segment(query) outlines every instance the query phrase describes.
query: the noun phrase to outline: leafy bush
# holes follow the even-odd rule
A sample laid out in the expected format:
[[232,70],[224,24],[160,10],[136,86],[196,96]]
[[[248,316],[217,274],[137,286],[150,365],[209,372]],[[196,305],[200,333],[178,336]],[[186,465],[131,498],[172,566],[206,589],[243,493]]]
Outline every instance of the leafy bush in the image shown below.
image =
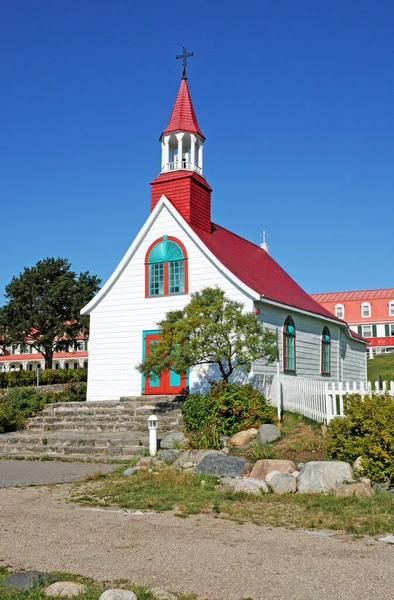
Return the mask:
[[206,436],[207,442],[217,439],[221,435],[233,435],[239,431],[259,426],[264,423],[271,422],[273,417],[273,411],[262,394],[254,389],[250,384],[242,385],[220,381],[213,385],[205,395],[198,393],[190,395],[182,407],[182,414],[187,431],[198,435],[200,441]]
[[[49,369],[41,372],[39,382],[40,385],[46,385],[59,384],[71,382],[87,382],[87,369]],[[18,370],[19,371],[0,372],[0,388],[9,388],[31,386],[36,384],[36,372],[32,371]]]
[[86,383],[82,382],[71,382],[62,390],[53,394],[54,402],[81,402],[86,401],[87,387]]
[[358,456],[362,456],[362,464],[370,478],[375,481],[385,481],[394,482],[394,398],[388,395],[373,394],[362,399],[360,395],[354,394],[347,397],[344,404],[344,417],[337,417],[329,423],[327,442],[329,454],[333,458],[353,462]]
[[66,386],[65,389],[58,392],[48,392],[36,387],[17,387],[10,389],[0,401],[0,433],[19,430],[23,428],[27,419],[43,409],[46,404],[58,402],[67,402],[82,401],[86,400],[86,389],[87,387],[85,383],[74,382]]

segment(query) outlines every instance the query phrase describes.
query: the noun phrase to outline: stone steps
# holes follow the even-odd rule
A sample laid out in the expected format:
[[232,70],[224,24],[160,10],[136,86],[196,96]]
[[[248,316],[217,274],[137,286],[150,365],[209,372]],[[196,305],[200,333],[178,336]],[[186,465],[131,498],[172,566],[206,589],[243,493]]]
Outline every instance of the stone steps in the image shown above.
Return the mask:
[[155,413],[158,417],[158,435],[159,439],[165,435],[180,430],[182,422],[181,414],[182,398],[177,397],[147,396],[141,397],[126,398],[116,402],[92,402],[62,403],[48,405],[36,416],[28,420],[25,431],[0,435],[0,457],[25,457],[38,458],[44,456],[56,458],[91,460],[109,460],[128,461],[132,456],[144,454],[149,445],[147,422],[149,415]]

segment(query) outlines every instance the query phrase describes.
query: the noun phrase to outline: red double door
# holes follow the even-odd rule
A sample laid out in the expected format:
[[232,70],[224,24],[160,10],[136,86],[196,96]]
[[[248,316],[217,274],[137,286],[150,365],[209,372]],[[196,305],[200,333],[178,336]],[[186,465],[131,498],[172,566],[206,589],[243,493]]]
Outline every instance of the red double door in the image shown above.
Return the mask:
[[[187,374],[176,374],[171,367],[158,377],[153,376],[149,377],[143,376],[142,387],[142,394],[165,395],[173,395],[186,393],[188,385],[187,380]],[[145,358],[150,352],[152,348],[160,339],[160,335],[156,332],[144,332],[143,337],[143,357]]]

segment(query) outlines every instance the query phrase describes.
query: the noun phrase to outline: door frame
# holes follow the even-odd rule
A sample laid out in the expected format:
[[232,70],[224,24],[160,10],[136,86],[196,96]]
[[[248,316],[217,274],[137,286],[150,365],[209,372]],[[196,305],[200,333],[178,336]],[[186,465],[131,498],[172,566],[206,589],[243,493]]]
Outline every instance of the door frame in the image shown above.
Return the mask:
[[[180,376],[181,380],[181,384],[178,391],[174,391],[168,388],[165,381],[160,385],[158,386],[157,390],[156,395],[162,395],[183,394],[189,392],[189,371],[187,371],[186,374]],[[142,360],[144,361],[146,353],[146,337],[152,335],[159,335],[159,330],[142,330]],[[142,373],[141,390],[142,395],[150,395],[155,393],[153,390],[146,393],[146,379],[144,373]],[[164,374],[167,377],[170,381],[170,375]],[[163,377],[163,374],[159,377]]]

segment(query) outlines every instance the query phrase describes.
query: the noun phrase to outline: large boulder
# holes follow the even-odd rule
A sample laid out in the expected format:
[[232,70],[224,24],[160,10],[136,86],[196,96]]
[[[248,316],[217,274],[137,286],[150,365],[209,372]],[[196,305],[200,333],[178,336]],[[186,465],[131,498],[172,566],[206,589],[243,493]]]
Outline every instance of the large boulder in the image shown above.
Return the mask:
[[251,441],[255,439],[257,434],[258,430],[253,428],[247,430],[238,432],[229,439],[228,439],[227,443],[232,446],[236,447],[240,447],[247,446]]
[[81,595],[87,593],[88,590],[86,586],[80,583],[73,582],[69,581],[64,581],[62,582],[57,582],[48,587],[44,592],[44,595],[49,596],[65,598],[73,598]]
[[268,473],[275,471],[283,473],[291,473],[297,470],[295,463],[289,460],[263,459],[256,462],[254,466],[250,475],[253,478],[263,480],[265,479]]
[[353,480],[353,472],[351,467],[348,463],[340,461],[313,461],[305,464],[298,477],[298,491],[301,493],[322,493],[331,491],[340,484]]
[[373,495],[374,491],[370,482],[364,481],[363,482],[346,484],[342,484],[334,488],[333,492],[334,496],[339,497],[369,497]]
[[198,474],[203,474],[233,477],[238,477],[244,474],[248,467],[248,461],[244,458],[233,456],[227,456],[219,453],[217,454],[211,454],[207,456],[196,466],[195,473]]
[[190,450],[181,452],[173,463],[174,467],[179,469],[184,468],[184,465],[190,463],[195,466],[199,464],[205,457],[211,455],[219,455],[224,456],[223,452],[215,450],[211,450]]
[[263,444],[275,441],[281,437],[281,433],[279,428],[274,425],[270,424],[264,424],[259,427],[256,437],[256,443]]
[[182,447],[187,443],[187,439],[183,433],[179,432],[174,432],[176,433],[171,433],[167,435],[161,440],[160,444],[160,448],[167,450],[178,449]]
[[23,590],[29,590],[31,587],[52,581],[54,579],[52,575],[44,572],[36,571],[22,571],[14,573],[8,577],[3,581],[3,585],[10,588],[14,589]]
[[122,589],[109,589],[104,592],[99,598],[99,600],[137,600],[136,594],[131,591],[126,590]]
[[180,453],[180,451],[175,449],[167,449],[169,450],[165,450],[160,453],[160,460],[167,464],[171,464],[176,460]]
[[238,492],[242,492],[255,495],[259,495],[262,493],[269,493],[270,490],[266,482],[259,480],[246,477],[240,479],[225,477],[220,480],[221,485],[220,489],[227,491]]
[[267,483],[274,494],[283,495],[281,494],[295,493],[297,489],[297,479],[293,475],[288,473],[274,472],[267,475]]

